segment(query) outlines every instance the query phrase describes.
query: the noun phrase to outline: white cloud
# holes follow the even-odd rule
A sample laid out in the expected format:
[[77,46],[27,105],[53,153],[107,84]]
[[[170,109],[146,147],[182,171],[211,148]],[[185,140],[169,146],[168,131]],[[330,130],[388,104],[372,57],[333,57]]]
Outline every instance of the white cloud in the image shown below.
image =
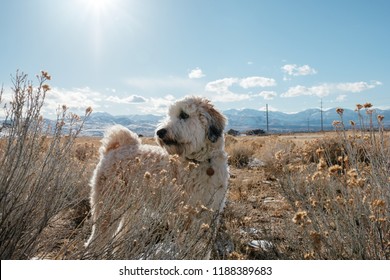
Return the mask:
[[361,92],[370,89],[372,89],[382,84],[382,83],[378,81],[374,81],[370,83],[364,82],[345,83],[327,84],[323,84],[316,86],[308,87],[300,85],[289,88],[285,93],[281,94],[281,97],[287,97],[308,96],[313,96],[324,97],[329,95],[333,92],[353,92],[351,93]]
[[152,97],[148,100],[146,104],[141,104],[138,108],[142,113],[161,114],[166,114],[170,105],[177,99],[172,95],[165,95],[167,96],[156,98]]
[[115,103],[127,103],[125,104],[143,103],[147,102],[147,99],[141,96],[135,95],[130,95],[130,96],[123,98],[121,98],[117,96],[110,96],[106,99],[109,101]]
[[312,96],[314,95],[320,97],[324,97],[329,95],[331,90],[332,86],[327,84],[323,84],[318,86],[308,87],[300,85],[292,87],[289,88],[286,93],[281,94],[281,97],[288,97],[307,96]]
[[275,80],[270,78],[260,77],[249,77],[241,79],[233,77],[225,78],[213,81],[206,84],[205,90],[209,92],[217,93],[218,94],[211,97],[212,101],[225,102],[231,102],[247,100],[257,96],[261,96],[264,98],[268,98],[272,99],[277,94],[273,92],[265,92],[262,94],[238,93],[232,92],[230,88],[233,86],[238,85],[242,88],[245,89],[256,87],[262,87],[275,86],[276,84]]
[[[55,87],[47,92],[41,112],[45,117],[51,118],[55,118],[57,113],[57,109],[65,104],[69,109],[69,111],[81,115],[85,113],[85,109],[90,106],[95,110],[101,107],[101,101],[104,100],[104,95],[97,91],[95,91],[88,87],[68,89],[64,89]],[[7,90],[4,92],[3,99],[3,103],[7,103],[12,101],[13,92]],[[3,117],[4,111],[0,109],[0,117]]]
[[287,92],[281,94],[281,97],[294,97],[308,95],[314,95],[314,93],[309,90],[311,89],[301,85],[296,85],[298,86],[290,87],[287,91]]
[[231,92],[226,92],[225,94],[221,95],[215,95],[212,97],[211,98],[212,101],[217,102],[234,102],[246,100],[250,99],[252,96],[248,94],[239,94]]
[[[7,104],[12,101],[12,92],[5,88],[4,87],[1,98],[0,99],[1,103],[0,104],[0,119],[5,118],[8,114],[5,106],[3,105]],[[0,85],[0,89],[1,91],[1,87]]]
[[55,115],[58,106],[66,105],[72,112],[79,113],[84,112],[87,107],[91,106],[95,110],[101,107],[99,103],[104,100],[104,96],[99,92],[93,90],[88,87],[83,88],[65,89],[54,88],[47,93],[45,101],[45,106],[43,109],[43,113],[50,115]]
[[205,89],[207,91],[214,92],[220,94],[230,93],[229,88],[230,87],[238,82],[240,80],[237,78],[223,78],[225,79],[221,79],[211,82],[207,83]]
[[336,85],[337,89],[341,90],[339,91],[354,92],[360,92],[365,90],[374,88],[377,86],[382,85],[382,83],[378,81],[374,81],[370,84],[366,82],[364,82],[360,81],[362,82],[346,83],[341,83]]
[[347,95],[339,95],[338,97],[337,95],[336,101],[341,102],[346,100]]
[[287,74],[290,76],[300,76],[313,75],[317,73],[317,71],[313,68],[312,68],[308,65],[299,66],[295,64],[287,64],[281,67],[282,71]]
[[267,87],[276,86],[276,82],[274,79],[270,78],[261,77],[253,76],[255,77],[250,77],[244,78],[240,80],[240,86],[245,89],[249,88],[258,87]]
[[273,91],[263,91],[258,94],[258,95],[262,97],[266,100],[273,100],[277,95],[277,93]]
[[230,92],[229,88],[234,85],[237,84],[241,87],[245,89],[257,87],[269,87],[274,86],[276,85],[276,81],[274,79],[270,78],[254,76],[253,77],[241,78],[243,79],[235,78],[225,78],[210,82],[205,87],[206,91],[209,91],[219,93],[225,93]]
[[132,95],[123,98],[116,96],[109,96],[106,100],[114,103],[121,104],[126,104],[135,105],[138,111],[145,114],[154,114],[161,115],[166,114],[169,107],[176,99],[173,95],[167,95],[163,97],[153,97],[147,98],[142,96],[136,95]]
[[314,86],[309,88],[309,91],[313,93],[312,94],[317,96],[320,97],[324,97],[329,95],[330,94],[333,87],[332,85],[328,84],[321,84],[323,85]]
[[188,75],[189,78],[192,79],[198,79],[204,77],[205,77],[205,75],[202,70],[198,67],[190,71],[190,73]]

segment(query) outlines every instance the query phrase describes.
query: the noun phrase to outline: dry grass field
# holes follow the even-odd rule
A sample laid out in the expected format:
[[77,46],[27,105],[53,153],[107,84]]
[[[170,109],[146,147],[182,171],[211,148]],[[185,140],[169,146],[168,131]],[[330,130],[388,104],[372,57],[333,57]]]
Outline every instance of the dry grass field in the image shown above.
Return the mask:
[[[36,89],[32,88],[24,75],[17,75],[13,81],[15,97],[5,112],[13,125],[1,128],[4,133],[0,141],[0,259],[198,259],[203,246],[212,246],[214,259],[390,259],[390,133],[384,130],[381,116],[375,116],[370,104],[358,105],[357,114],[362,115],[360,124],[354,124],[350,130],[345,130],[342,109],[337,110],[341,119],[334,122],[335,131],[322,133],[235,137],[226,134],[226,150],[229,155],[230,174],[228,200],[217,237],[212,243],[204,245],[195,238],[201,230],[206,235],[208,227],[193,228],[194,235],[181,236],[179,231],[184,228],[189,232],[191,216],[207,210],[207,205],[198,209],[171,202],[180,199],[180,186],[174,185],[174,178],[166,178],[162,181],[152,181],[153,175],[138,174],[139,187],[129,207],[135,217],[131,222],[131,231],[124,233],[125,239],[107,240],[95,248],[83,248],[90,234],[91,227],[88,183],[99,156],[100,139],[78,137],[85,119],[69,112],[66,106],[59,108],[56,125],[48,128],[40,114],[46,91],[50,90],[46,83],[51,77],[43,71]],[[154,144],[153,139],[143,137],[142,142]],[[113,201],[122,194],[111,193]],[[91,109],[87,108],[85,118],[89,116]]]
[[[362,147],[355,147],[348,151],[344,145],[349,144],[356,145],[359,139],[354,139],[351,132],[347,138],[352,143],[345,143],[341,135],[335,132],[283,135],[262,137],[247,137],[239,138],[235,146],[226,148],[234,156],[234,150],[246,147],[249,158],[261,160],[251,168],[251,162],[244,168],[231,167],[232,173],[230,196],[230,204],[227,210],[226,224],[238,243],[236,247],[237,258],[309,259],[388,259],[390,246],[389,217],[389,156],[384,155],[382,159],[371,157],[375,151],[370,150],[362,143]],[[253,246],[253,240],[264,240],[263,244],[268,244],[273,246]],[[373,166],[374,161],[378,160],[378,166]],[[389,132],[383,136],[389,140]]]
[[[339,141],[335,132],[322,133],[279,135],[256,137],[226,137],[226,148],[229,154],[230,171],[229,194],[221,228],[217,238],[213,258],[218,259],[390,259],[389,204],[389,166],[383,167],[387,173],[378,183],[371,173],[370,163],[362,161],[362,175],[355,175],[354,169],[347,170],[343,165],[347,156],[343,152],[332,146]],[[100,138],[77,138],[71,152],[76,164],[84,170],[82,179],[77,184],[77,197],[74,204],[63,209],[50,220],[39,235],[33,255],[27,257],[61,259],[88,258],[84,253],[83,244],[89,235],[91,227],[89,219],[89,190],[88,181],[97,162]],[[334,166],[331,161],[322,167],[321,158],[315,159],[320,151],[328,148],[329,157],[334,157]],[[154,138],[143,138],[144,143],[154,144]],[[336,164],[339,156],[343,157],[341,165]],[[318,174],[318,169],[324,168],[323,174]],[[348,182],[356,177],[357,183]],[[389,132],[383,136],[389,140]],[[329,170],[336,165],[336,171]],[[372,186],[381,182],[384,185]]]

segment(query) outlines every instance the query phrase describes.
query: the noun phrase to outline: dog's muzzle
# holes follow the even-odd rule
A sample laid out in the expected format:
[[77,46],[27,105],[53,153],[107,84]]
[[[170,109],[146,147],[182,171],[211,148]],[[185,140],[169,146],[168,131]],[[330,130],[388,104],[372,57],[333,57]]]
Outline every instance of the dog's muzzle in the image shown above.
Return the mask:
[[164,127],[163,129],[159,129],[156,133],[159,138],[162,139],[166,136],[167,132],[167,131]]
[[164,144],[169,146],[170,145],[177,145],[178,143],[178,142],[167,137],[168,132],[167,129],[163,128],[161,129],[159,129],[156,133],[159,138]]

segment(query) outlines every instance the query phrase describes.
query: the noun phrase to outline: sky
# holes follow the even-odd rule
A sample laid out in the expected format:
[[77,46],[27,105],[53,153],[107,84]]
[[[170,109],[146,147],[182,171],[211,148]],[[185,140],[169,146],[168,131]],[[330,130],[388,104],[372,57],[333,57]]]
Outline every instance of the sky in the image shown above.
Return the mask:
[[312,108],[319,108],[322,99],[324,109],[338,107],[354,109],[356,104],[370,102],[381,109],[390,109],[390,54],[390,0],[329,0],[325,1],[311,0],[77,0],[2,0],[0,6],[0,81],[6,90],[4,95],[9,98],[10,78],[18,69],[28,74],[31,80],[37,85],[35,76],[42,70],[48,71],[52,77],[44,111],[46,116],[54,116],[57,107],[64,104],[77,113],[91,106],[95,112],[105,112],[115,115],[146,114],[165,114],[170,104],[176,100],[188,95],[199,95],[210,99],[220,110],[249,108],[262,110],[268,104],[269,109],[290,113]]

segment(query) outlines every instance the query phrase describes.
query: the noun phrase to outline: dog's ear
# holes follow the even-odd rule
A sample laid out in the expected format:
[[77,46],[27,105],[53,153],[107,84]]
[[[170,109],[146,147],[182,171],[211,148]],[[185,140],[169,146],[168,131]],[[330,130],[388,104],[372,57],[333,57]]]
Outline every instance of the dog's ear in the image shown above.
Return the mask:
[[208,131],[208,139],[213,143],[217,142],[218,138],[221,137],[223,130],[220,129],[214,125],[210,125]]
[[218,111],[208,102],[207,103],[206,110],[208,114],[208,139],[213,143],[217,142],[218,139],[223,135],[223,131],[225,127],[226,122],[226,118]]

